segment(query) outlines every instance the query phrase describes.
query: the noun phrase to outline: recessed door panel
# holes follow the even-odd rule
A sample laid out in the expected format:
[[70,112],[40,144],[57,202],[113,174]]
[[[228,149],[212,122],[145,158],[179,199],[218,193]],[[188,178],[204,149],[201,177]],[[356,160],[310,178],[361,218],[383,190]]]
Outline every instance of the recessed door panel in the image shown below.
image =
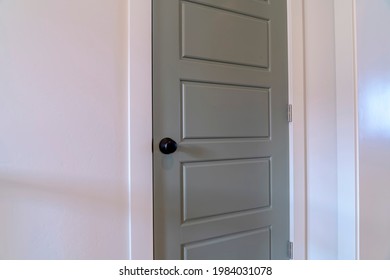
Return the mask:
[[183,214],[184,222],[194,219],[199,219],[212,216],[262,208],[270,206],[270,164],[269,159],[255,159],[251,160],[241,160],[193,163],[185,163],[183,167]]
[[183,1],[181,6],[182,10],[182,54],[183,58],[189,58],[198,59],[242,65],[264,68],[268,68],[269,62],[268,21],[263,19],[217,8]]
[[200,138],[265,138],[269,137],[269,124],[270,120],[269,116],[270,98],[268,89],[237,86],[221,85],[202,83],[183,82],[182,89],[182,109],[183,139]]
[[214,260],[237,259],[257,260],[260,259],[270,259],[271,255],[270,240],[271,236],[269,228],[230,235],[208,240],[183,245],[183,257],[187,260],[201,260],[205,259]]

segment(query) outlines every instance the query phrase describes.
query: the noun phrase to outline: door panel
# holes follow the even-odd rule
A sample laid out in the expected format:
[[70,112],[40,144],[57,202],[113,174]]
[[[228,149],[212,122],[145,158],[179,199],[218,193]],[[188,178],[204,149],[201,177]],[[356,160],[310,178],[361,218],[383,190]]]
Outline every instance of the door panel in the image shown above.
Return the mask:
[[206,6],[214,7],[228,11],[231,11],[236,13],[245,15],[249,15],[260,18],[269,19],[270,9],[269,4],[268,6],[270,0],[212,0],[191,0],[190,2],[202,4]]
[[270,228],[257,230],[220,237],[204,241],[196,242],[189,244],[185,244],[183,247],[183,253],[184,259],[199,260],[206,259],[213,260],[236,259],[246,259],[250,260],[269,259],[271,255],[270,244]]
[[244,160],[190,163],[183,163],[183,203],[182,201],[184,218],[183,222],[196,219],[260,208],[269,206],[270,200],[270,167],[269,160],[258,159],[254,160]]
[[221,9],[203,5],[186,2],[182,2],[181,8],[182,54],[184,58],[191,58],[215,61],[267,68],[269,55],[268,48],[268,21],[263,19],[228,11]]
[[[234,0],[183,1],[175,0],[153,0],[153,35],[153,99],[154,153],[154,197],[155,259],[286,259],[289,231],[288,134],[287,109],[288,102],[287,81],[287,56],[286,1]],[[166,155],[159,152],[159,140],[169,136],[179,144],[176,153]]]
[[200,138],[208,139],[213,138],[237,138],[241,137],[250,138],[257,138],[269,137],[269,93],[268,89],[241,87],[234,86],[184,82],[182,87],[183,139]]

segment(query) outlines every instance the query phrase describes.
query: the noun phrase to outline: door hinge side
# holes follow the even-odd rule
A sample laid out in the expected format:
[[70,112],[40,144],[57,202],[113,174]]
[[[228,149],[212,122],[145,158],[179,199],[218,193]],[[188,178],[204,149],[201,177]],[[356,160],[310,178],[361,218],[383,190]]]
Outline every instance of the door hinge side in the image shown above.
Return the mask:
[[293,242],[289,241],[288,244],[288,257],[291,261],[293,258]]
[[293,107],[292,109],[292,104],[289,104],[288,107],[288,122],[291,123],[292,121],[293,115],[292,117],[292,113]]
[[154,140],[152,137],[151,146],[151,150],[153,154],[154,152]]

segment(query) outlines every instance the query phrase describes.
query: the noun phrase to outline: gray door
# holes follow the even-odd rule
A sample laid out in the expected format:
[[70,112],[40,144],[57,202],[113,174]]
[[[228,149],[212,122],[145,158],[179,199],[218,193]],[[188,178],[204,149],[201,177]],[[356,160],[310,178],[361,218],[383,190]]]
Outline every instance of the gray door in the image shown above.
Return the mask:
[[[289,234],[288,128],[287,109],[288,105],[287,78],[287,41],[286,0],[194,0],[190,1],[170,0],[153,0],[153,95],[154,157],[154,246],[156,259],[286,259]],[[160,150],[160,139],[171,138],[177,145],[168,139],[164,142]]]

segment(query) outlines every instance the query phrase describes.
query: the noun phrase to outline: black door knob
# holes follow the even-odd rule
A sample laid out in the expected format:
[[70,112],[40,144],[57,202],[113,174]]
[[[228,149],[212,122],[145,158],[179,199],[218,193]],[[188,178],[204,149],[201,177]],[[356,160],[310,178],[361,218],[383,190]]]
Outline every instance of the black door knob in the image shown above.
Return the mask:
[[169,154],[174,153],[177,149],[177,144],[173,139],[169,138],[165,138],[161,140],[159,144],[159,148],[161,152],[161,153],[165,154]]

